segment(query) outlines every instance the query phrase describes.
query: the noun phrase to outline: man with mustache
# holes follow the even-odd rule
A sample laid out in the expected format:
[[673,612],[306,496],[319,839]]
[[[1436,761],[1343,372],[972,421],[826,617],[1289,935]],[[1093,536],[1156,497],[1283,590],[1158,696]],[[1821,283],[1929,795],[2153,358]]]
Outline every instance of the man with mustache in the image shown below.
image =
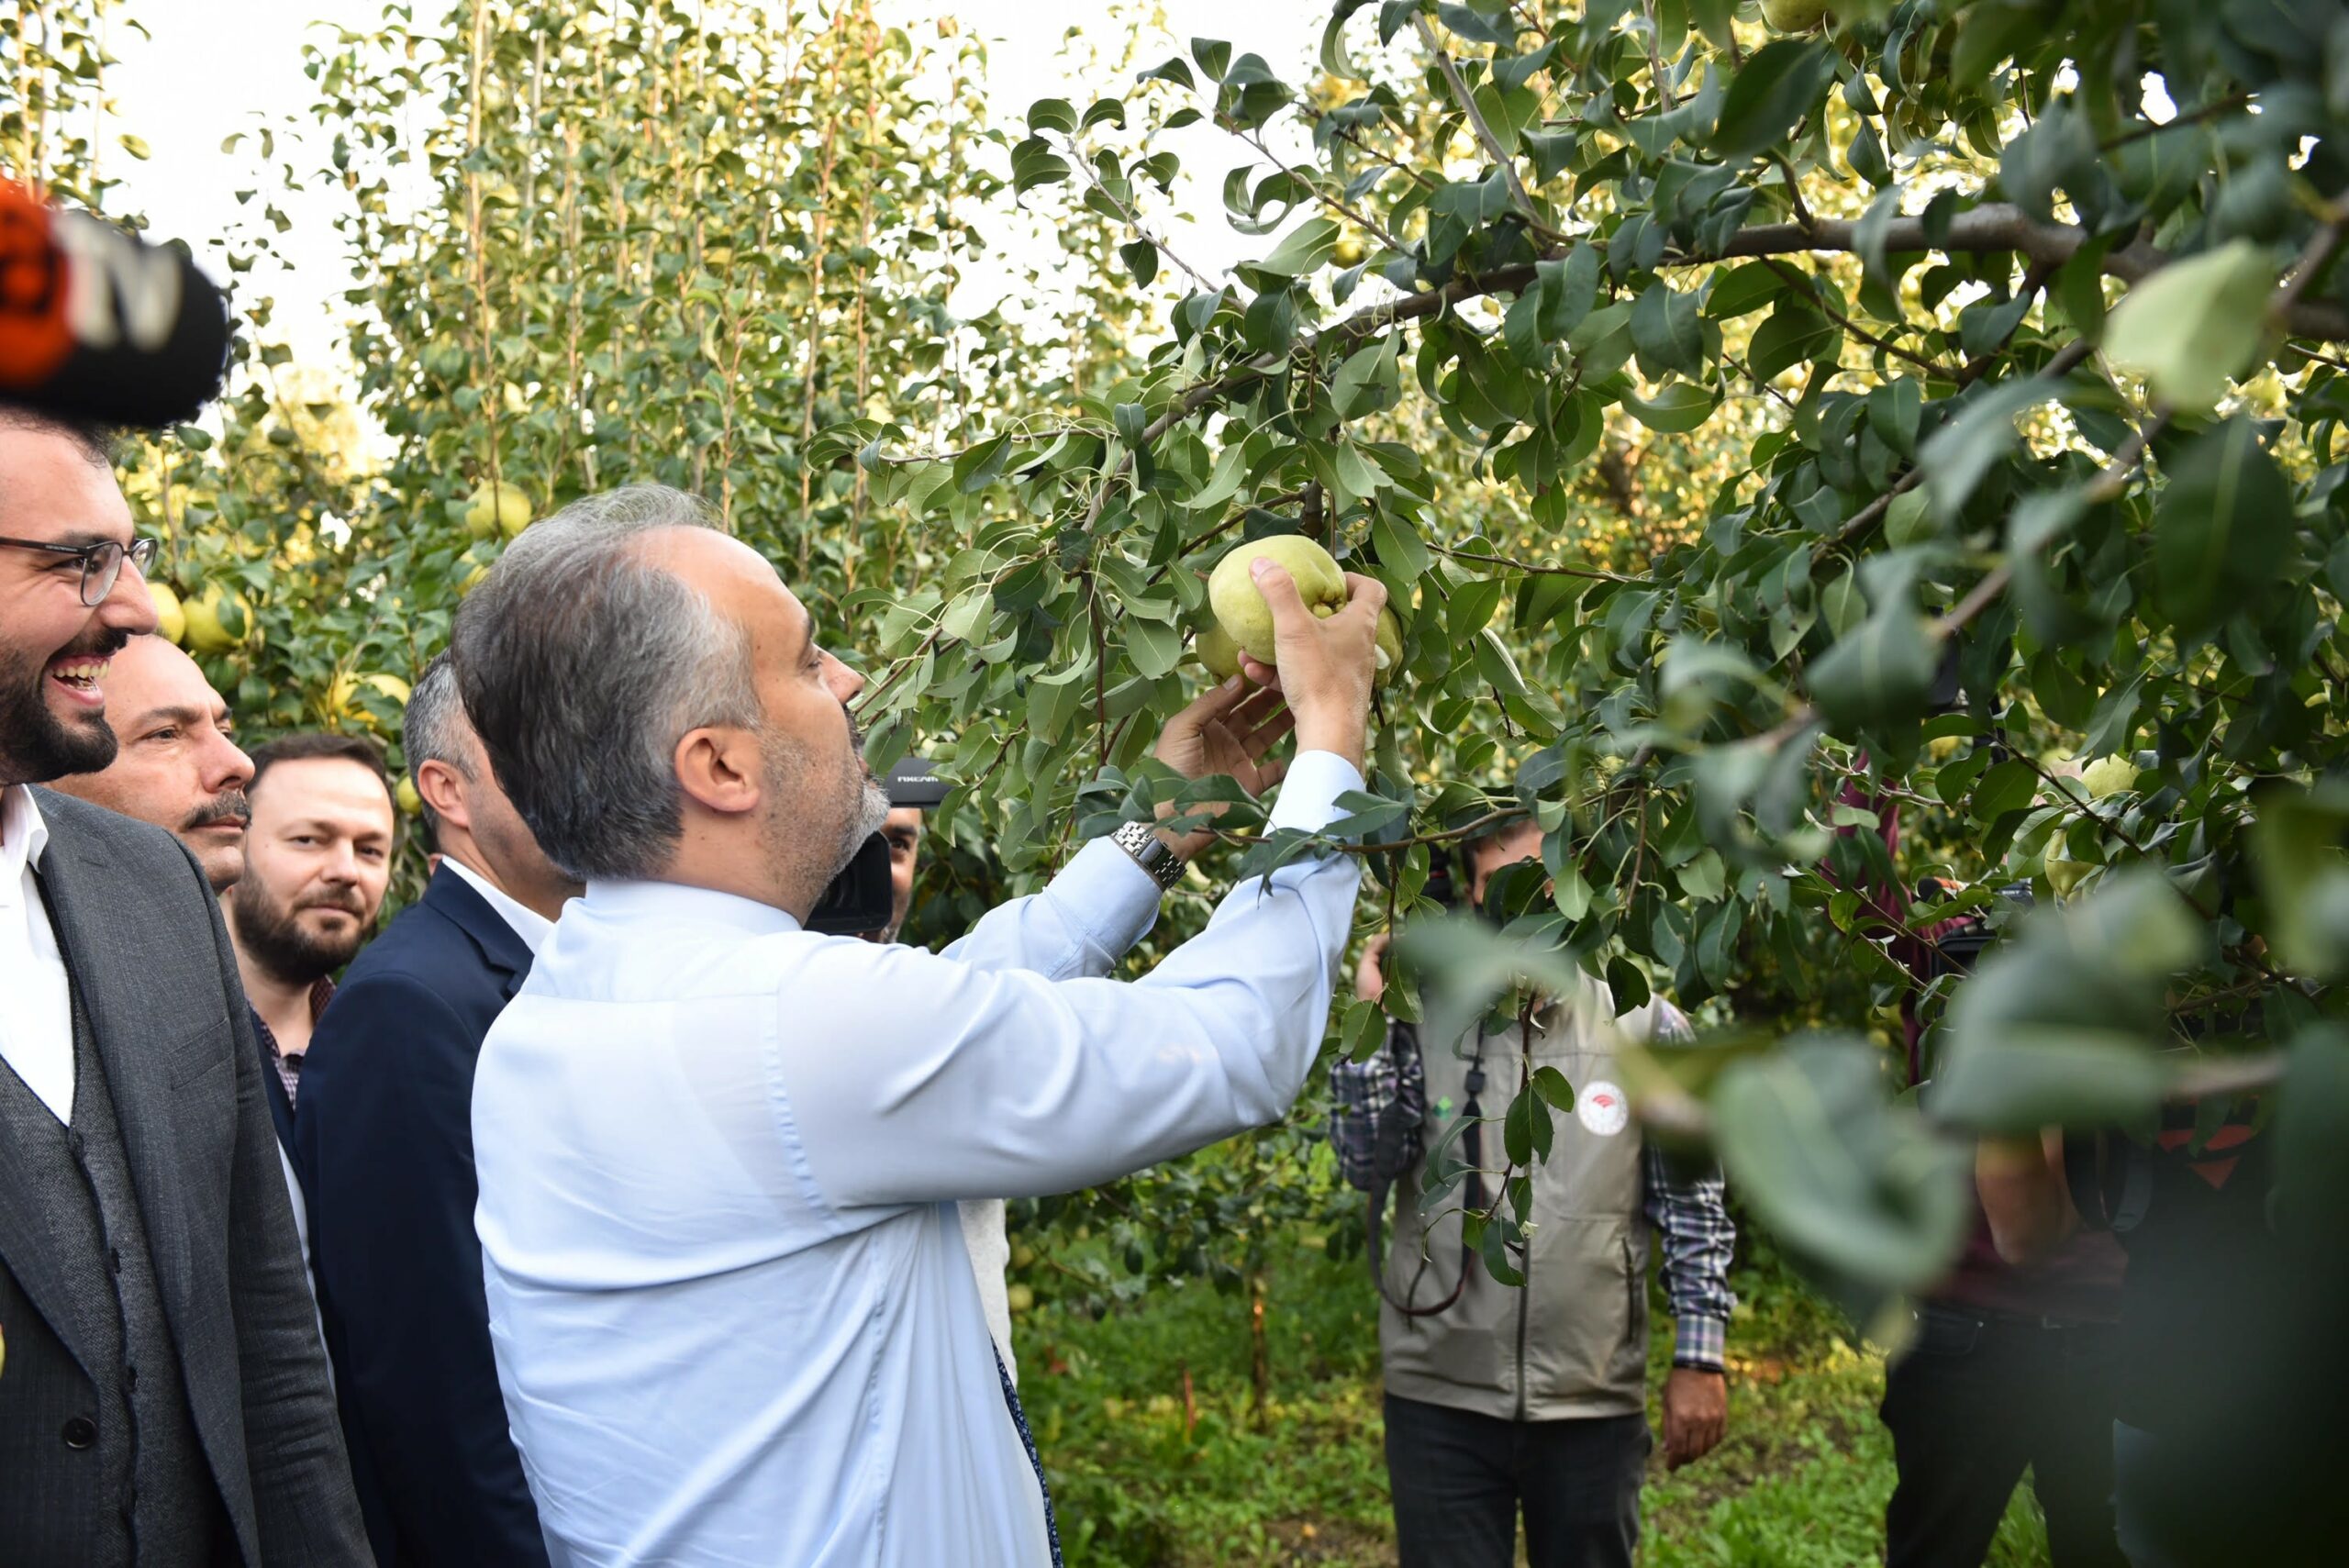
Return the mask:
[[108,657],[157,623],[143,577],[153,546],[137,539],[102,439],[39,415],[0,409],[0,1323],[6,1356],[0,1415],[0,1530],[11,1568],[336,1565],[369,1562],[264,1102],[248,1010],[206,876],[184,846],[156,828],[33,785],[107,768],[120,749],[107,715]]
[[194,855],[216,895],[236,882],[243,872],[245,837],[250,813],[244,790],[253,773],[251,762],[232,740],[233,723],[227,705],[192,658],[159,635],[131,637],[113,657],[106,682],[109,724],[119,744],[113,762],[97,771],[59,778],[50,788],[171,831]]
[[389,881],[397,817],[380,748],[362,736],[305,732],[273,740],[253,751],[245,873],[223,900],[264,1064],[269,1103],[282,1146],[291,1159],[299,1073],[316,1023],[334,994],[333,977],[372,936]]

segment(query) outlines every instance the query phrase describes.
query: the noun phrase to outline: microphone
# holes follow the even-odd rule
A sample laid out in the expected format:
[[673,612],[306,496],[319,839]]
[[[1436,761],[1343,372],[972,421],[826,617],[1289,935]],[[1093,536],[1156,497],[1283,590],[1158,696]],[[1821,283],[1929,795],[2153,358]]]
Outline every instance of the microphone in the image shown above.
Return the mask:
[[230,326],[224,296],[190,258],[175,249],[152,245],[86,214],[47,207],[20,187],[0,180],[0,400],[62,418],[109,426],[161,427],[191,418],[219,393],[227,367]]

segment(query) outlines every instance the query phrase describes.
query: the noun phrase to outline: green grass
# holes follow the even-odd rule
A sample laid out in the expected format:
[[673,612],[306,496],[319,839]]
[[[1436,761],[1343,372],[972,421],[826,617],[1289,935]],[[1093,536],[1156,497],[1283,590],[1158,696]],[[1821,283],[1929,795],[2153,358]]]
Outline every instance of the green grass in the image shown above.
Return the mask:
[[[1157,1292],[1137,1308],[1097,1320],[1048,1306],[1020,1322],[1021,1391],[1045,1458],[1070,1563],[1157,1568],[1261,1564],[1392,1565],[1395,1560],[1381,1442],[1375,1300],[1358,1259],[1335,1264],[1301,1239],[1275,1260],[1265,1313],[1275,1396],[1261,1424],[1251,1419],[1247,1297],[1198,1284]],[[1742,1269],[1736,1282],[1744,1303],[1731,1332],[1733,1379],[1729,1438],[1705,1462],[1670,1475],[1656,1462],[1643,1496],[1646,1568],[1832,1568],[1881,1562],[1883,1509],[1893,1483],[1890,1440],[1876,1418],[1882,1362],[1842,1336],[1831,1312],[1781,1272]],[[2017,1493],[1989,1561],[1997,1568],[2033,1568],[2047,1562],[2043,1532],[2026,1490]],[[1670,1337],[1659,1323],[1651,1388],[1660,1388]]]

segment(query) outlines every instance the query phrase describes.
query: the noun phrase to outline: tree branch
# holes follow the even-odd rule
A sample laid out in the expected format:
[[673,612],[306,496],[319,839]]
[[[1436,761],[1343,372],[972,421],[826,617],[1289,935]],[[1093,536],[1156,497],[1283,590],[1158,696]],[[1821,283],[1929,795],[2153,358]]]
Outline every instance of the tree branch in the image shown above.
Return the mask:
[[1504,173],[1515,201],[1531,226],[1537,231],[1554,238],[1557,232],[1544,224],[1516,169],[1513,157],[1504,148],[1473,100],[1473,96],[1448,51],[1444,50],[1424,15],[1413,17],[1418,32],[1435,59],[1453,97],[1473,128],[1481,145]]

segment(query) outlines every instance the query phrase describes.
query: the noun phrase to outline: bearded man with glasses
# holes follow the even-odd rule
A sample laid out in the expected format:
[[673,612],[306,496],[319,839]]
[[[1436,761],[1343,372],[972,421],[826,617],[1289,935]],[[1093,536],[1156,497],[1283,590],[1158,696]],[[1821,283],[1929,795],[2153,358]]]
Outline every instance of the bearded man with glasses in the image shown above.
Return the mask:
[[118,741],[107,720],[105,684],[110,655],[157,622],[143,576],[154,547],[137,540],[103,440],[39,415],[0,409],[0,1321],[7,1393],[0,1400],[0,1509],[11,1567],[133,1563],[151,1568],[369,1563],[261,1080],[262,1066],[234,958],[204,870],[164,829],[34,785],[112,763]]

